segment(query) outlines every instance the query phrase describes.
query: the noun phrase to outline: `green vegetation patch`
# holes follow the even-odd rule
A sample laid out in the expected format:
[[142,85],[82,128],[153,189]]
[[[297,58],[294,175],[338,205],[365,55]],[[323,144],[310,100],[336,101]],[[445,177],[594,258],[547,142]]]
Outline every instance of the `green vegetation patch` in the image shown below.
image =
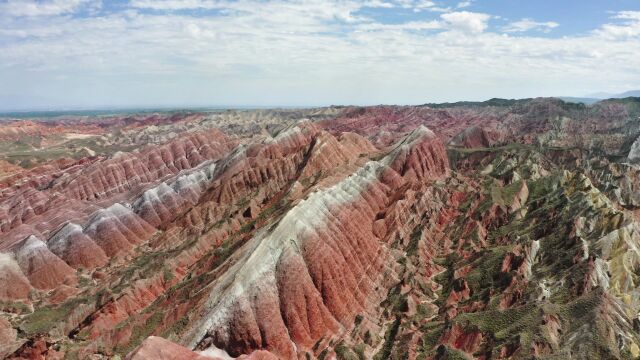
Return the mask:
[[480,297],[483,291],[487,291],[493,288],[500,290],[504,289],[508,282],[500,276],[503,261],[507,253],[513,249],[513,246],[500,246],[484,250],[478,258],[473,262],[473,270],[466,275],[465,279],[471,291],[472,299]]
[[438,349],[438,359],[455,360],[468,360],[469,358],[465,353],[459,350],[443,345],[441,345]]
[[406,252],[407,256],[413,256],[417,255],[418,247],[420,238],[421,238],[423,230],[421,225],[417,225],[414,229],[410,237],[410,240],[408,245],[406,249]]
[[378,353],[374,355],[373,360],[380,360],[389,359],[391,355],[393,347],[394,342],[398,334],[400,328],[401,322],[400,317],[396,317],[392,324],[390,324],[385,333],[383,346]]
[[24,314],[30,312],[30,308],[27,304],[18,301],[14,302],[0,301],[0,311],[17,314]]
[[[115,352],[119,354],[126,355],[137,346],[145,339],[149,336],[160,330],[164,316],[163,312],[158,311],[149,316],[141,325],[133,325],[130,340],[126,345],[116,347]],[[127,322],[120,327],[132,324]]]
[[513,202],[515,197],[522,187],[522,181],[517,181],[503,187],[494,186],[491,190],[492,201],[497,204],[503,206],[510,206]]
[[59,305],[49,305],[38,308],[32,313],[24,317],[23,321],[22,321],[18,328],[30,337],[37,334],[46,334],[50,331],[57,325],[66,321],[71,313],[81,304],[86,304],[89,300],[86,298],[78,297]]
[[360,360],[359,356],[342,342],[340,342],[335,346],[334,350],[336,354],[336,358],[339,360]]
[[528,335],[529,340],[541,322],[542,316],[542,310],[536,304],[528,304],[524,306],[503,310],[492,310],[473,313],[467,313],[459,314],[454,320],[459,323],[467,323],[478,328],[483,332],[492,334],[498,341],[504,341],[515,335],[525,336]]

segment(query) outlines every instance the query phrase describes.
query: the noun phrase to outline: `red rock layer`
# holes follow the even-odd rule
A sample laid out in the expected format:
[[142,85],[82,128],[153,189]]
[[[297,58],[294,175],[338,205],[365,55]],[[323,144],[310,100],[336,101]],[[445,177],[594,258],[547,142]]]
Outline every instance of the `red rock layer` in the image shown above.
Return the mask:
[[458,147],[471,148],[485,148],[491,146],[491,141],[488,135],[484,129],[478,126],[473,126],[464,130],[460,133],[455,136],[449,141],[449,145]]
[[354,161],[362,154],[368,154],[376,152],[375,147],[368,141],[364,138],[354,133],[346,133],[337,138],[328,133],[323,131],[315,139],[315,143],[302,172],[300,176],[301,179],[309,178],[321,171],[328,171],[344,164]]
[[49,175],[43,175],[43,181],[36,181],[37,175],[2,191],[0,195],[0,233],[8,233],[0,244],[0,250],[20,239],[9,231],[23,224],[33,227],[34,231],[46,233],[61,226],[68,221],[84,221],[87,215],[98,209],[94,202],[108,203],[111,197],[127,198],[137,194],[152,183],[163,180],[184,170],[190,169],[207,160],[218,159],[228,152],[229,142],[225,135],[217,130],[209,130],[199,133],[192,133],[176,138],[164,145],[148,147],[139,152],[119,154],[110,159],[87,164],[79,164],[61,169],[50,169]]
[[[197,353],[177,344],[159,337],[150,336],[139,346],[129,354],[127,355],[126,360],[174,360],[178,359],[183,360],[225,360],[214,355]],[[248,355],[244,355],[238,358],[240,360],[275,360],[278,358],[266,351],[256,351]]]
[[91,238],[95,243],[103,249],[105,254],[109,257],[113,257],[130,251],[135,246],[145,241],[155,232],[154,228],[128,208],[121,204],[117,203],[108,208],[100,210],[94,214],[85,229],[85,234]]
[[[619,153],[621,140],[617,132],[636,133],[636,126],[629,123],[629,113],[625,105],[614,101],[596,104],[587,114],[583,109],[557,99],[547,98],[539,98],[514,102],[507,106],[494,106],[488,103],[476,106],[397,106],[351,107],[344,110],[336,118],[320,121],[320,126],[335,134],[351,131],[365,136],[381,147],[392,144],[405,133],[420,125],[424,125],[436,131],[437,135],[446,142],[460,134],[462,142],[470,141],[469,145],[485,144],[485,140],[490,144],[513,142],[532,144],[540,141],[540,134],[561,130],[561,134],[554,135],[553,145],[562,146],[578,146],[589,149],[589,143],[595,134],[608,138],[600,145],[608,153]],[[574,119],[566,122],[560,130],[554,123],[563,119]],[[484,134],[478,133],[477,128],[481,128]],[[470,134],[463,133],[470,128]]]
[[6,123],[0,124],[0,140],[5,141],[14,141],[17,139],[24,137],[33,137],[44,138],[58,134],[72,133],[80,130],[86,132],[90,132],[91,130],[95,130],[95,127],[83,127],[83,129],[79,129],[76,127],[68,127],[61,124],[53,123],[37,122],[26,120],[19,120]]
[[[273,139],[269,139],[262,142],[236,148],[228,157],[218,163],[216,171],[220,171],[220,175],[214,179],[209,188],[202,196],[198,204],[178,221],[182,225],[199,228],[208,223],[214,223],[224,215],[224,208],[219,205],[240,203],[251,198],[258,203],[266,203],[270,197],[282,190],[285,186],[298,177],[298,173],[307,158],[308,153],[313,145],[313,140],[320,130],[314,125],[310,123],[302,123],[283,131]],[[252,192],[259,187],[260,191],[256,194]]]
[[394,201],[397,186],[417,180],[425,181],[445,176],[449,171],[446,157],[437,158],[444,154],[444,145],[428,130],[423,128],[413,132],[387,157],[377,162],[370,162],[357,172],[331,188],[314,193],[288,212],[273,230],[254,239],[257,244],[254,250],[230,269],[219,282],[221,287],[212,289],[210,304],[212,309],[189,337],[199,341],[191,344],[203,349],[212,344],[227,351],[233,356],[259,349],[267,349],[281,358],[294,358],[303,351],[311,351],[314,344],[326,334],[335,334],[350,327],[356,315],[371,312],[386,295],[385,269],[389,264],[390,258],[380,236],[373,228],[377,215]]
[[321,126],[334,134],[339,134],[345,132],[355,132],[372,139],[376,145],[384,146],[391,145],[405,133],[412,130],[418,126],[423,125],[435,130],[442,139],[448,140],[469,126],[484,124],[485,125],[491,124],[497,127],[498,121],[505,111],[501,109],[484,110],[458,108],[440,109],[430,108],[426,106],[396,106],[377,106],[364,108],[349,108],[342,112],[337,118],[320,122]]
[[27,222],[37,214],[45,211],[47,204],[50,200],[47,194],[30,187],[26,187],[6,196],[0,208],[0,231],[5,232],[22,224]]
[[177,217],[192,207],[198,200],[203,191],[207,189],[214,175],[216,164],[207,162],[195,169],[178,177],[169,183],[162,183],[157,186],[146,191],[133,203],[133,207],[138,215],[147,222],[153,226],[159,228],[163,225],[171,222]]
[[0,179],[3,179],[10,176],[18,174],[24,171],[24,169],[19,166],[15,165],[12,164],[4,160],[0,160]]
[[465,351],[467,353],[472,354],[478,351],[483,339],[482,333],[477,329],[466,329],[462,326],[458,324],[454,324],[451,329],[447,329],[440,340],[441,343],[450,345],[451,347]]
[[35,167],[30,169],[24,169],[21,172],[0,180],[0,196],[3,200],[7,195],[13,194],[18,189],[26,187],[45,188],[55,179],[66,174],[71,175],[81,170],[81,168],[95,162],[104,160],[103,157],[96,156],[94,157],[84,158],[76,160],[69,158],[61,158]]
[[[149,190],[135,202],[133,206],[136,212],[144,218],[153,219],[149,214],[157,214],[159,209],[172,209],[168,216],[175,216],[179,214],[177,203],[171,205],[171,199],[179,198],[184,200],[197,199],[199,193],[212,183],[211,188],[203,197],[208,198],[215,194],[216,189],[224,188],[246,174],[260,174],[262,180],[248,183],[244,191],[257,191],[263,194],[272,194],[284,188],[297,174],[305,159],[305,155],[313,145],[313,139],[318,130],[310,124],[301,124],[299,128],[286,131],[276,138],[267,140],[249,148],[240,148],[216,166],[205,165],[201,168],[188,172],[160,187]],[[164,275],[161,273],[132,285],[131,289],[93,314],[83,331],[89,334],[94,339],[110,346],[115,346],[112,342],[122,341],[124,335],[113,329],[118,323],[132,316],[150,304],[173,284],[164,280]],[[173,269],[176,279],[180,279],[186,274],[185,269],[190,266],[214,246],[220,243],[224,237],[214,236],[210,232],[200,237],[195,247],[166,262],[165,269]],[[209,208],[224,212],[235,207],[234,203],[243,193],[233,193],[234,200],[227,202],[203,201],[190,212]],[[177,227],[167,231],[150,246],[171,246],[171,241],[180,241],[182,236]],[[259,167],[247,167],[249,163],[259,164]],[[208,218],[209,223],[217,222],[217,218]],[[229,236],[228,232],[224,231],[220,235]],[[284,171],[275,170],[281,166]],[[170,221],[163,221],[163,225]]]
[[394,159],[390,166],[401,175],[412,179],[415,178],[419,180],[431,178],[434,174],[447,175],[449,172],[449,164],[445,149],[442,143],[435,135],[432,131],[423,126],[420,126],[409,134],[393,151],[394,155]]
[[52,252],[58,256],[73,268],[77,269],[81,268],[92,269],[103,266],[108,262],[107,254],[90,238],[82,232],[82,228],[76,224],[68,223],[50,238],[47,245]]
[[12,326],[10,322],[4,318],[0,317],[0,357],[4,357],[10,354],[18,348],[21,344],[16,339],[17,332]]
[[[337,334],[352,326],[356,314],[369,314],[386,295],[385,274],[389,258],[383,241],[388,231],[375,228],[380,213],[398,199],[398,189],[417,180],[421,183],[447,175],[448,167],[443,145],[427,129],[419,129],[411,134],[383,160],[369,164],[331,190],[323,190],[296,206],[269,236],[277,243],[278,255],[265,254],[268,267],[266,274],[261,272],[261,263],[246,267],[260,275],[251,294],[232,297],[236,302],[224,307],[230,311],[226,324],[199,338],[201,348],[212,342],[237,356],[254,350],[268,349],[280,357],[291,358],[304,351],[310,351],[320,338],[328,334]],[[171,226],[212,224],[224,217],[224,211],[244,206],[244,199],[251,198],[251,208],[269,207],[268,198],[289,188],[297,180],[357,161],[364,154],[375,150],[366,140],[356,134],[346,134],[337,139],[307,122],[283,131],[274,139],[243,147],[208,169],[192,169],[144,193],[131,208],[117,203],[90,216],[85,227],[66,225],[49,240],[49,250],[39,244],[40,256],[52,264],[53,273],[46,286],[52,288],[69,281],[67,277],[59,276],[61,258],[74,267],[93,268],[103,266],[106,258],[127,253],[135,246],[149,239],[156,230],[154,225],[165,226],[180,216]],[[124,335],[113,328],[152,303],[172,285],[162,274],[154,274],[152,278],[137,281],[124,293],[85,319],[81,328],[93,339],[108,346],[115,346]],[[213,244],[205,244],[197,253],[180,255],[168,269],[193,265]],[[37,288],[44,288],[34,269],[22,267]],[[72,293],[61,287],[53,296],[61,302]],[[172,231],[166,231],[166,241],[172,241]],[[185,275],[182,269],[175,274],[179,280]],[[92,251],[100,255],[100,248],[105,256],[90,257]],[[184,217],[179,214],[195,204]],[[185,235],[177,233],[176,242]]]
[[123,154],[96,165],[83,170],[79,176],[68,182],[58,182],[53,189],[63,189],[69,197],[84,200],[95,200],[126,191],[138,184],[152,182],[185,169],[189,169],[199,164],[205,160],[219,158],[228,151],[227,139],[219,130],[211,130],[206,133],[196,133],[185,136],[160,146],[151,146],[139,153]]
[[220,358],[217,358],[203,356],[186,348],[159,337],[152,336],[148,338],[125,358],[128,360],[172,360],[176,359],[191,360],[215,360]]
[[9,302],[17,300],[27,300],[31,289],[31,286],[27,278],[25,277],[16,261],[12,255],[0,253],[0,301],[5,301]]
[[[199,238],[194,246],[174,257],[157,260],[164,262],[153,264],[171,272],[175,278],[169,282],[165,276],[165,272],[154,272],[151,277],[133,282],[130,286],[121,296],[108,302],[94,312],[86,315],[87,319],[81,324],[83,318],[70,327],[74,328],[80,325],[78,329],[87,334],[92,341],[92,346],[84,350],[95,351],[98,344],[111,348],[128,342],[131,336],[131,329],[127,327],[118,328],[118,324],[122,324],[128,320],[135,318],[138,313],[149,306],[161,296],[172,286],[184,278],[195,263],[220,243],[221,237],[229,235],[226,231],[218,234],[211,234]],[[167,314],[177,309],[174,303],[170,303]]]
[[33,287],[43,290],[47,290],[52,289],[65,282],[72,283],[76,281],[75,276],[77,272],[73,269],[48,249],[45,243],[33,236],[30,236],[17,246],[15,254],[18,263],[22,271],[26,276]]

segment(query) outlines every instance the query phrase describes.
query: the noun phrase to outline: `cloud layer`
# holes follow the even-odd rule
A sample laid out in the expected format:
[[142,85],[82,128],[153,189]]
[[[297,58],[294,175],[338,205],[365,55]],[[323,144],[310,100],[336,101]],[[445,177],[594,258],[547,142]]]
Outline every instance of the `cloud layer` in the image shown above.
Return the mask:
[[627,11],[610,14],[609,21],[585,33],[559,37],[550,36],[560,24],[528,18],[511,21],[473,10],[474,3],[465,1],[448,5],[435,1],[412,0],[330,1],[133,0],[115,7],[105,2],[83,0],[37,1],[0,1],[0,108],[17,107],[15,99],[19,98],[32,107],[46,106],[224,105],[307,105],[357,103],[421,103],[435,101],[570,94],[578,95],[598,91],[615,91],[640,87],[640,12]]
[[527,18],[522,19],[511,23],[507,25],[504,29],[504,31],[509,32],[525,32],[533,30],[539,30],[545,32],[549,32],[553,29],[559,26],[559,24],[551,21],[547,22],[540,22]]

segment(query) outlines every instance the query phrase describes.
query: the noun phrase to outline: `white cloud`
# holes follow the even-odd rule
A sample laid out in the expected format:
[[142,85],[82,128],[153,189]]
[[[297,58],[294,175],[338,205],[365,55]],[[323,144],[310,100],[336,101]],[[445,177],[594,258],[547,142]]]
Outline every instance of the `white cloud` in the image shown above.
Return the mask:
[[379,31],[383,30],[404,31],[410,31],[431,30],[442,29],[443,25],[441,22],[433,20],[434,21],[412,21],[403,23],[395,24],[370,23],[366,23],[358,26],[358,30],[369,31]]
[[428,0],[394,0],[394,4],[399,7],[406,9],[410,9],[417,13],[425,11],[434,12],[446,12],[451,10],[450,8],[438,6],[436,2]]
[[426,0],[417,0],[419,1],[414,1],[411,5],[414,11],[430,10],[438,7],[435,5],[437,4],[432,1]]
[[[625,87],[640,78],[640,40],[629,36],[638,22],[634,12],[612,14],[611,22],[589,33],[558,38],[537,36],[522,32],[503,34],[489,25],[492,15],[464,11],[420,16],[422,20],[385,24],[363,15],[362,8],[369,6],[395,11],[400,7],[412,11],[415,1],[298,1],[256,1],[216,1],[224,15],[191,16],[190,12],[160,11],[148,12],[139,7],[87,17],[67,16],[71,12],[59,11],[54,15],[19,18],[0,16],[0,94],[16,94],[22,98],[53,98],[53,105],[205,105],[304,105],[342,103],[417,103],[501,97],[577,94]],[[162,4],[176,10],[180,6],[213,5],[202,1]],[[621,36],[608,32],[610,26],[623,27],[627,35]]]
[[6,16],[15,16],[20,17],[24,16],[28,17],[60,15],[74,12],[82,6],[89,5],[93,7],[99,7],[101,3],[100,1],[81,0],[49,0],[45,1],[23,0],[9,0],[3,3],[0,3],[0,14]]
[[193,38],[198,39],[205,39],[203,38],[215,39],[216,33],[213,29],[207,29],[202,27],[195,23],[189,23],[184,26],[184,30],[187,34]]
[[365,4],[366,6],[376,8],[393,8],[395,5],[390,2],[387,2],[379,0],[372,0]]
[[621,22],[610,24],[605,24],[594,32],[595,34],[609,39],[632,38],[640,36],[640,11],[623,11],[616,13],[613,17],[613,19],[620,20],[626,20]]
[[472,5],[472,1],[460,1],[456,6],[456,8],[464,8],[468,7]]
[[640,11],[622,11],[617,13],[614,17],[614,18],[618,19],[622,19],[640,21]]
[[454,12],[443,14],[442,13],[441,18],[450,25],[452,29],[472,33],[480,33],[487,29],[489,20],[491,16],[487,14],[464,11],[459,12]]
[[528,18],[524,18],[518,21],[512,22],[502,29],[507,32],[525,32],[533,30],[537,30],[545,32],[548,32],[555,28],[559,26],[559,24],[555,22],[538,22]]
[[144,9],[167,10],[201,9],[206,9],[221,8],[221,2],[209,0],[132,0],[129,5],[134,8]]

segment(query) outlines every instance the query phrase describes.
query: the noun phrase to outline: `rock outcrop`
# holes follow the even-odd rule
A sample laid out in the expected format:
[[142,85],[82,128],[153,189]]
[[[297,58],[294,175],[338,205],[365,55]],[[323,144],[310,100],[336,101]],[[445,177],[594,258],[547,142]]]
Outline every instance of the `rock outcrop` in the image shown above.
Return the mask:
[[76,224],[71,223],[67,223],[48,240],[48,246],[51,251],[72,267],[76,269],[83,268],[88,269],[92,269],[103,266],[108,262],[108,258],[104,251],[88,236],[84,233],[82,227]]
[[14,254],[0,253],[0,301],[9,302],[19,300],[27,300],[31,289],[31,285],[23,273],[13,255]]
[[105,209],[101,209],[94,213],[86,225],[85,232],[96,244],[102,248],[107,256],[112,257],[130,251],[135,246],[148,239],[155,231],[153,227],[134,213],[131,209],[120,203],[117,203]]
[[22,271],[29,280],[30,284],[37,289],[46,290],[52,289],[63,283],[71,283],[75,282],[75,276],[76,272],[66,263],[48,249],[46,244],[34,236],[30,236],[15,248],[15,256]]
[[194,360],[223,360],[220,358],[201,355],[186,348],[161,338],[152,336],[148,338],[126,357],[127,360],[171,360],[175,359]]
[[448,145],[452,146],[468,148],[486,148],[491,146],[491,141],[488,135],[482,127],[476,126],[471,126],[453,137],[449,142]]

